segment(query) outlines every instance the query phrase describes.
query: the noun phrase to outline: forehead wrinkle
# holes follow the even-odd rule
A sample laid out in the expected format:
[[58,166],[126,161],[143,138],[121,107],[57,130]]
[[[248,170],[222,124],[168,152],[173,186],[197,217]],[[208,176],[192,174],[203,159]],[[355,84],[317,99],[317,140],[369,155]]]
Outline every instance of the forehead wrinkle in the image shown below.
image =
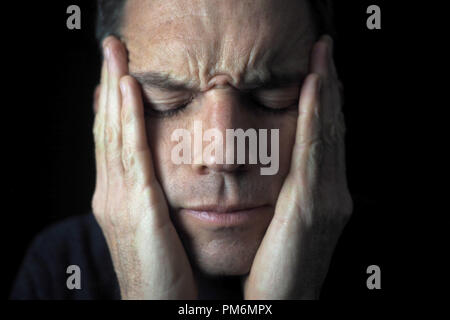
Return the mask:
[[[235,84],[253,79],[267,79],[273,69],[280,70],[294,68],[308,64],[298,59],[292,59],[293,55],[298,57],[303,55],[308,56],[308,51],[301,47],[307,47],[305,24],[301,25],[295,32],[288,29],[296,26],[292,9],[302,10],[306,7],[298,4],[293,6],[284,3],[280,6],[269,1],[263,1],[255,7],[251,2],[239,1],[230,7],[220,1],[217,5],[226,10],[220,11],[210,2],[195,1],[187,8],[184,2],[166,1],[176,5],[170,13],[167,9],[171,6],[163,4],[164,10],[152,20],[159,26],[164,26],[171,29],[164,32],[159,27],[152,30],[139,29],[144,32],[137,37],[133,59],[140,59],[141,71],[148,71],[150,67],[145,57],[135,57],[146,51],[151,54],[147,55],[148,59],[157,59],[157,71],[167,71],[175,78],[185,81],[194,81],[199,85],[207,83],[209,78],[219,73],[225,73],[231,76]],[[286,23],[280,24],[275,20],[283,16]],[[255,15],[260,19],[248,19]],[[305,16],[301,14],[297,19]],[[165,2],[154,1],[160,4]]]

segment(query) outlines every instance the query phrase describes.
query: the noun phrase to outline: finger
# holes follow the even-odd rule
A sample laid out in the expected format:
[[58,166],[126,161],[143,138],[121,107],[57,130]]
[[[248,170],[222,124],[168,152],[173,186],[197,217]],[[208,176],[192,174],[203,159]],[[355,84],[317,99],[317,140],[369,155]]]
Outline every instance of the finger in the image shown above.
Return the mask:
[[121,93],[123,98],[123,102],[121,114],[122,124],[122,139],[123,143],[122,152],[122,159],[124,171],[125,185],[138,200],[133,202],[136,207],[135,214],[142,212],[142,208],[147,208],[157,214],[147,216],[147,221],[156,228],[171,225],[167,204],[164,194],[156,178],[150,149],[147,142],[147,138],[142,97],[140,88],[136,80],[130,76],[125,76],[120,80]]
[[328,51],[330,50],[329,45],[328,39],[326,36],[322,36],[314,45],[311,54],[310,72],[319,74],[323,80],[323,81],[327,81],[329,76],[328,65],[327,67],[328,61]]
[[[342,111],[343,99],[343,85],[338,76],[334,59],[334,43],[332,38],[328,35],[324,35],[323,40],[327,43],[328,51],[328,64],[327,64],[331,79],[330,78],[331,85],[329,97],[330,101],[333,105],[334,111],[334,121],[332,126],[329,130],[329,136],[330,140],[337,142],[338,145],[342,145],[338,149],[343,149],[344,140],[345,132],[345,122],[344,115]],[[328,95],[323,98],[327,99]]]
[[309,171],[316,171],[311,166],[317,166],[317,162],[320,162],[321,150],[321,123],[320,119],[321,115],[320,104],[321,78],[318,74],[310,74],[306,79],[300,94],[299,109],[295,142],[293,150],[291,165],[291,172],[300,174],[302,178],[305,178]]
[[330,76],[334,78],[334,79],[338,79],[338,77],[336,67],[334,63],[334,42],[331,36],[327,35],[323,35],[321,39],[323,41],[327,44],[328,54],[328,66],[330,74]]
[[[343,85],[339,78],[335,62],[334,61],[334,42],[331,36],[327,35],[324,35],[321,39],[327,43],[328,53],[328,66],[329,72],[334,84],[336,85],[340,96],[340,98],[342,101]],[[339,104],[340,105],[343,103]]]
[[335,139],[337,134],[338,134],[336,126],[338,125],[338,115],[341,110],[342,83],[338,79],[333,58],[333,41],[331,37],[327,35],[323,35],[320,39],[313,47],[311,61],[311,72],[320,74],[324,81],[325,90],[323,90],[323,117],[322,117],[324,128],[325,137],[325,142],[330,143],[329,139]]
[[336,160],[337,164],[337,176],[338,182],[347,187],[346,163],[346,159],[345,150],[346,152],[345,143],[345,121],[344,116],[341,111],[338,115],[338,122],[337,131],[338,133],[337,144]]
[[325,124],[323,132],[325,145],[329,147],[324,151],[323,168],[322,172],[324,183],[332,188],[337,185],[338,191],[335,197],[343,197],[343,203],[350,203],[347,183],[346,172],[345,141],[345,122],[344,115],[342,111],[343,99],[343,85],[339,78],[334,60],[334,45],[333,40],[329,35],[325,35],[320,39],[327,44],[328,53],[327,56],[327,64],[329,76],[329,90],[323,96],[323,103],[330,107],[331,118],[330,123]]
[[322,173],[325,180],[327,185],[329,181],[335,181],[341,177],[342,179],[342,174],[345,161],[345,155],[344,136],[345,126],[341,107],[342,103],[341,95],[342,93],[342,84],[338,79],[333,57],[333,40],[329,35],[324,35],[315,46],[312,53],[312,58],[311,71],[321,74],[324,78],[324,88],[321,99],[322,99],[322,134],[324,145],[323,166]]
[[104,127],[106,120],[106,109],[108,86],[108,70],[106,61],[104,60],[102,64],[101,78],[100,89],[100,93],[98,97],[98,102],[93,104],[98,106],[94,108],[95,113],[94,128],[94,132],[95,142],[96,148],[100,148],[100,149],[104,150],[105,145],[104,140]]
[[110,36],[105,40],[106,46],[105,52],[106,54],[108,70],[108,87],[106,111],[105,141],[106,145],[106,159],[108,171],[108,175],[111,174],[108,178],[108,182],[112,182],[112,180],[122,175],[123,171],[121,159],[121,153],[122,139],[121,128],[120,111],[122,103],[122,99],[119,86],[119,82],[121,77],[128,73],[128,69],[125,49],[122,43],[114,37]]
[[121,112],[122,132],[122,140],[123,144],[122,151],[122,159],[125,175],[131,184],[142,187],[149,186],[155,182],[154,170],[149,146],[147,140],[144,112],[141,91],[137,82],[132,76],[123,76],[120,82],[120,86],[122,95],[122,108]]
[[[105,123],[105,111],[107,99],[108,75],[106,61],[103,61],[101,75],[101,83],[96,90],[96,101],[93,105],[97,105],[94,110],[95,112],[94,128],[93,130],[94,134],[95,150],[96,172],[96,185],[93,200],[93,207],[99,208],[100,212],[104,209],[98,206],[104,207],[104,204],[99,203],[105,194],[106,194],[107,182],[106,157],[105,152],[104,129]],[[97,92],[100,87],[100,93]]]
[[339,103],[337,105],[339,109],[337,112],[341,110],[343,95],[343,85],[339,78],[334,60],[334,42],[332,38],[328,35],[324,35],[321,40],[327,43],[328,52],[327,56],[328,62],[328,69],[329,71],[331,84],[333,85],[333,90],[339,99]]
[[302,87],[300,95],[299,108],[295,141],[292,154],[290,170],[279,196],[273,220],[275,225],[284,225],[288,224],[290,228],[296,224],[292,221],[299,221],[294,217],[299,217],[298,212],[298,208],[302,212],[301,216],[304,221],[311,221],[310,209],[314,202],[312,198],[316,191],[316,185],[318,169],[320,165],[322,144],[320,137],[321,124],[320,117],[320,93],[322,84],[322,80],[318,74],[309,74],[306,78]]

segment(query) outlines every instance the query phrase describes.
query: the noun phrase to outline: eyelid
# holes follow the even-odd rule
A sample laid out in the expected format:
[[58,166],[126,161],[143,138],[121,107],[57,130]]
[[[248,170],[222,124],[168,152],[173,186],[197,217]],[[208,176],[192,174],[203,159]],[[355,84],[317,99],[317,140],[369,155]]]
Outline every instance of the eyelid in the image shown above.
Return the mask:
[[166,118],[174,116],[181,113],[186,109],[186,105],[183,105],[176,108],[174,108],[162,111],[161,110],[157,110],[153,108],[144,108],[144,112],[145,116],[160,118]]
[[170,90],[155,88],[144,88],[143,92],[148,96],[155,100],[179,99],[184,97],[188,97],[192,95],[192,92],[184,91],[178,91]]
[[293,85],[288,85],[272,88],[264,88],[256,89],[254,92],[258,94],[291,94],[289,95],[299,94],[300,86],[297,84]]
[[188,104],[192,101],[194,97],[192,93],[186,92],[172,92],[168,91],[164,94],[161,94],[161,92],[156,92],[152,90],[154,92],[148,92],[151,90],[144,89],[143,97],[146,104],[154,109],[162,111],[169,109],[177,108],[182,105]]
[[252,93],[252,96],[261,104],[269,108],[277,108],[279,109],[288,107],[298,102],[299,99],[300,89],[298,85],[293,85],[288,87],[275,88],[271,89],[260,89]]

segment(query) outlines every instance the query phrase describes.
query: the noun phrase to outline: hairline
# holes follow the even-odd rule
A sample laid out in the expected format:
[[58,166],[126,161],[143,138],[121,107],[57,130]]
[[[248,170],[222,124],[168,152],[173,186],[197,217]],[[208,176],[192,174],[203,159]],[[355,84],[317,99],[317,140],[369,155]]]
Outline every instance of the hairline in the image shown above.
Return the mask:
[[[124,9],[126,0],[98,0],[96,30],[96,37],[101,49],[103,40],[110,35],[115,36],[120,39],[122,38],[121,31],[123,24]],[[332,28],[333,22],[333,16],[331,12],[326,12],[327,10],[331,10],[332,2],[329,0],[318,1],[320,0],[305,0],[308,2],[316,29],[318,34],[315,36],[319,37],[323,33],[329,33],[334,39],[335,35],[334,29]],[[109,27],[103,28],[103,17],[102,3],[106,6],[113,1],[116,3],[117,7],[114,7],[112,14],[117,19],[112,19]],[[105,31],[104,29],[110,29]]]

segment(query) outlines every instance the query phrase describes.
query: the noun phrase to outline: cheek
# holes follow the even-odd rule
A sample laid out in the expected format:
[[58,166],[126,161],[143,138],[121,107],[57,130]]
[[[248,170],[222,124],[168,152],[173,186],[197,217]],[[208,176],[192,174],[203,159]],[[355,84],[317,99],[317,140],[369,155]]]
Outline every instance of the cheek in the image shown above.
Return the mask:
[[[173,163],[171,157],[172,148],[178,142],[171,142],[171,136],[174,130],[180,128],[189,128],[189,122],[193,121],[188,117],[184,117],[179,119],[163,119],[147,118],[146,124],[147,136],[152,155],[155,173],[165,192],[167,199],[172,206],[176,206],[186,198],[180,190],[185,190],[186,183],[191,183],[194,187],[197,176],[190,166],[180,166]],[[259,167],[257,167],[245,178],[245,182],[242,186],[246,185],[251,186],[247,192],[258,198],[262,194],[270,194],[270,202],[274,204],[276,201],[278,193],[289,171],[291,159],[292,149],[295,139],[297,118],[295,114],[272,117],[260,117],[259,128],[272,129],[279,129],[279,169],[277,175],[260,175]],[[260,190],[264,186],[264,193]]]
[[165,150],[166,150],[170,141],[170,133],[166,132],[165,128],[160,121],[153,119],[146,119],[146,127],[148,143],[151,150],[153,156],[156,162],[155,164],[167,156]]
[[147,118],[146,123],[147,139],[152,155],[153,163],[156,175],[158,179],[163,186],[168,184],[168,179],[174,169],[171,159],[171,152],[174,142],[171,141],[172,132],[177,128],[183,128],[184,126],[175,122],[164,119]]
[[161,185],[170,206],[177,207],[183,201],[185,192],[186,183],[192,183],[192,173],[190,169],[190,165],[177,165],[172,160],[172,148],[179,143],[171,140],[172,133],[177,129],[184,128],[189,128],[188,124],[192,121],[187,117],[181,117],[179,118],[147,118],[146,123],[146,127],[148,143],[152,154],[153,164],[156,176]]

